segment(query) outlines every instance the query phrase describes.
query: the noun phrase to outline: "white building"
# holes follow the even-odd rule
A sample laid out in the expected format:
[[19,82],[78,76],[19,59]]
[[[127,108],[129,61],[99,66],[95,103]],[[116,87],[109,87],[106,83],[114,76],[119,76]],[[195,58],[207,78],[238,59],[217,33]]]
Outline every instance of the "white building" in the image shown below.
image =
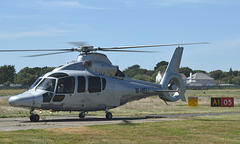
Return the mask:
[[156,77],[156,78],[155,82],[158,83],[160,83],[163,77],[160,71],[159,71]]
[[192,73],[190,73],[190,75],[186,80],[186,85],[193,86],[209,86],[217,84],[215,83],[214,79],[207,75],[203,73],[196,73],[192,75]]

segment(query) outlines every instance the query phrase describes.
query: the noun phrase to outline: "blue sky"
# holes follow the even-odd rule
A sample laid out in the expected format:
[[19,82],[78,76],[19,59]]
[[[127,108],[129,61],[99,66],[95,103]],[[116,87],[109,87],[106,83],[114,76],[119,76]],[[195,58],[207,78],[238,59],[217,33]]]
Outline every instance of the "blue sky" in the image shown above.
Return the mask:
[[[183,68],[187,66],[193,69],[202,69],[208,72],[220,69],[227,72],[232,66],[232,70],[240,70],[239,54],[240,50],[240,20],[239,16],[240,12],[240,1],[236,0],[20,0],[10,0],[8,1],[0,1],[0,49],[37,49],[60,48],[72,48],[72,46],[64,42],[81,41],[86,41],[90,44],[97,47],[104,47],[159,44],[197,42],[212,42],[208,45],[203,45],[183,46],[185,47],[181,65]],[[105,52],[114,65],[119,65],[121,70],[138,63],[143,68],[151,70],[158,62],[163,60],[168,61],[171,57],[175,47],[162,47],[160,48],[147,48],[142,50],[149,50],[160,51],[157,53],[123,53]],[[77,59],[78,52],[72,53],[40,57],[30,58],[22,57],[27,55],[40,54],[31,52],[25,53],[0,53],[0,66],[5,65],[14,65],[17,71],[25,67],[38,67],[48,66],[55,67]]]

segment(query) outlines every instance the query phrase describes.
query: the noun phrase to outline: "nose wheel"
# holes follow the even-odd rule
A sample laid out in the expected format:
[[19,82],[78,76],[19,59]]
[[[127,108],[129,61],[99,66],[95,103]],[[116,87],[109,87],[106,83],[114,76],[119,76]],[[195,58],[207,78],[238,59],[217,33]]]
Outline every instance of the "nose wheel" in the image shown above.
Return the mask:
[[105,111],[106,115],[106,118],[107,120],[111,120],[113,116],[112,117],[112,113],[108,111],[108,107],[107,106]]
[[31,122],[38,122],[40,118],[41,117],[37,114],[35,114],[33,113],[34,109],[32,108],[30,111],[30,115],[31,113],[30,118]]
[[85,117],[88,112],[83,112],[85,111],[79,113],[79,118],[85,118]]
[[31,123],[32,122],[38,122],[40,118],[41,117],[37,114],[34,114],[30,116]]
[[107,120],[111,120],[112,118],[112,113],[111,112],[107,112],[106,114],[106,118]]

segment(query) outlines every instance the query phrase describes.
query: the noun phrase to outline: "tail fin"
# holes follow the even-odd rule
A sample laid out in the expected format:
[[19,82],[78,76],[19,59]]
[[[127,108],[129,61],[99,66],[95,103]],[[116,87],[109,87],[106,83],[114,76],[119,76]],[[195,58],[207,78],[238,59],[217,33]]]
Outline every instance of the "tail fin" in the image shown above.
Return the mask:
[[169,101],[173,102],[178,100],[181,99],[182,101],[186,101],[184,94],[186,90],[185,85],[182,79],[182,78],[178,72],[179,72],[179,68],[183,52],[183,47],[179,47],[177,48],[176,48],[174,53],[169,64],[163,77],[163,78],[160,83],[163,89],[166,90],[178,90],[178,92],[165,92],[159,95],[159,97],[165,101]]
[[175,51],[167,68],[165,73],[178,73],[179,71],[179,69],[180,65],[183,52],[183,49],[185,48],[181,47],[177,47],[175,50]]

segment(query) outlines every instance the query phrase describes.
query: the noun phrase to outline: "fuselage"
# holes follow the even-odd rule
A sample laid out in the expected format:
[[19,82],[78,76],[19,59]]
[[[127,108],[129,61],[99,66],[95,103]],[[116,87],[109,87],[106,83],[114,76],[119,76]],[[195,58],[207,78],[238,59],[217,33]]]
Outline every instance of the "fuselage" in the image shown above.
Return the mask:
[[30,108],[30,120],[34,122],[39,121],[40,117],[39,115],[33,112],[36,108],[45,110],[56,111],[81,111],[78,116],[81,118],[85,118],[86,112],[91,111],[105,110],[107,120],[108,119],[112,119],[112,113],[107,110],[113,108],[114,108],[134,100],[138,100],[150,96],[157,95],[166,102],[174,102],[180,99],[185,102],[185,98],[184,94],[186,90],[181,77],[178,73],[183,50],[183,47],[176,48],[174,53],[163,77],[159,84],[151,83],[137,80],[133,80],[129,78],[119,70],[118,66],[114,66],[104,54],[86,52],[79,55],[77,61],[63,65],[44,75],[38,78],[35,83],[31,86],[29,90],[22,94],[15,96],[9,97],[9,104],[13,106]]
[[104,75],[96,72],[89,68],[84,66],[84,62],[77,61],[65,65],[58,68],[38,78],[35,83],[31,86],[29,90],[22,94],[16,96],[12,96],[9,100],[9,104],[13,106],[25,107],[43,109],[57,111],[90,111],[105,110],[107,106],[107,108],[114,108],[118,106],[122,105],[130,101],[137,100],[146,97],[151,96],[156,94],[156,91],[161,89],[161,86],[159,84],[149,83],[146,82],[133,80],[125,76],[121,77],[122,74],[116,71],[116,75],[112,77],[111,75]]
[[22,94],[10,97],[9,102],[10,105],[14,106],[31,108],[30,114],[36,108],[57,111],[89,111],[106,110],[106,114],[108,113],[108,109],[114,108],[134,100],[138,100],[150,96],[157,95],[165,101],[174,102],[180,99],[185,102],[185,98],[184,94],[186,90],[181,77],[178,73],[180,63],[183,50],[182,46],[175,49],[175,51],[160,84],[145,82],[143,81],[133,80],[124,75],[118,68],[111,63],[105,55],[97,53],[80,54],[77,61],[63,65],[44,75],[38,78],[35,83],[31,86],[29,90]]

